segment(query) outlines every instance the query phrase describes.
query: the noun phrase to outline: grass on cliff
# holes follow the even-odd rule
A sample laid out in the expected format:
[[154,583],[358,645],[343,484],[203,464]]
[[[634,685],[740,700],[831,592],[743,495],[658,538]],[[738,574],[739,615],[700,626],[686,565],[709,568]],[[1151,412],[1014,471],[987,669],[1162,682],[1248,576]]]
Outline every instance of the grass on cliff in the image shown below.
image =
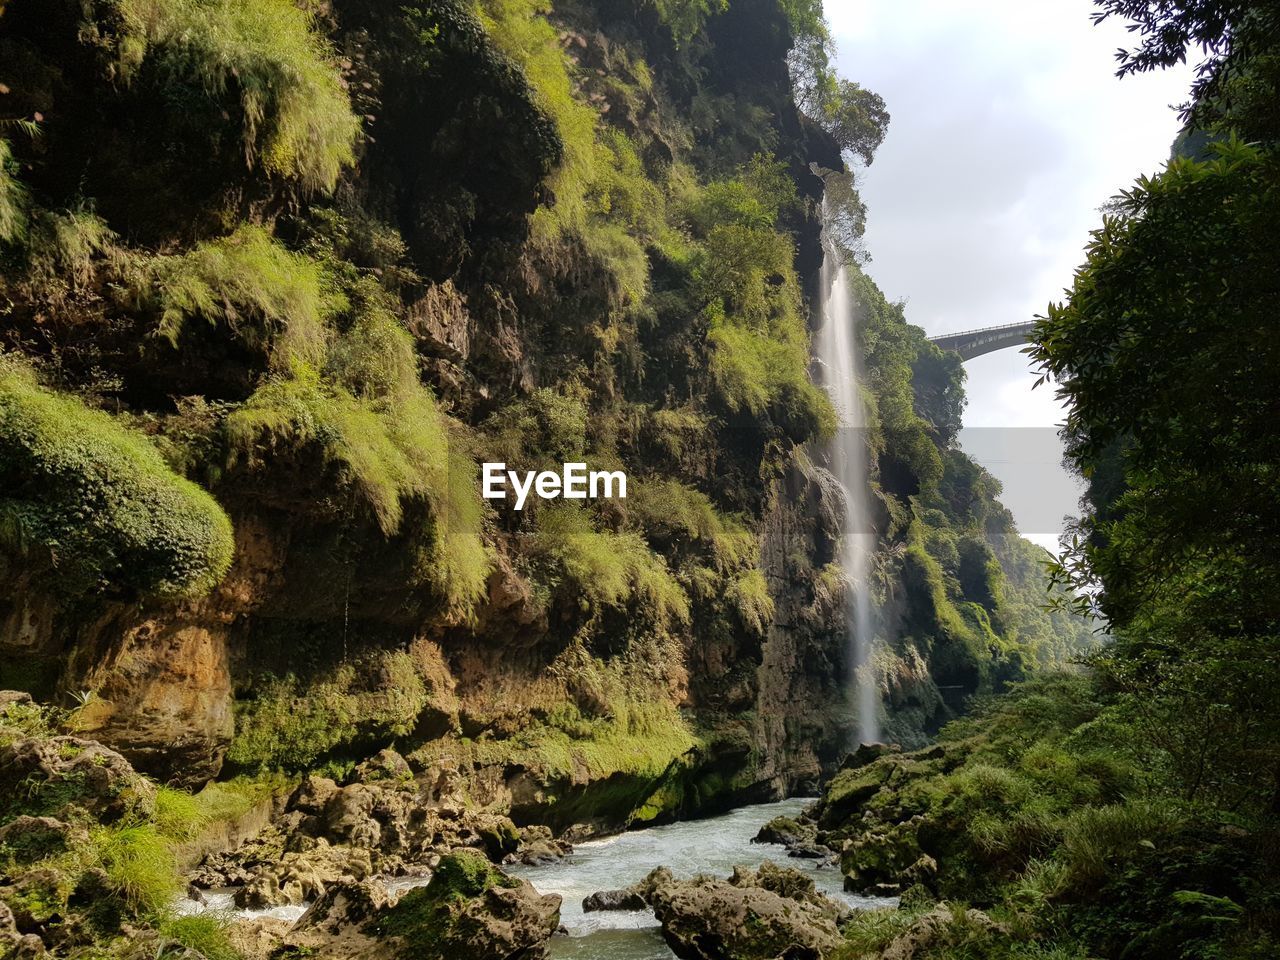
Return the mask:
[[305,682],[293,676],[259,678],[252,688],[252,698],[238,701],[235,734],[227,752],[227,763],[246,771],[306,771],[346,751],[355,750],[361,743],[381,746],[412,731],[430,696],[410,654],[399,651],[368,656],[354,664],[343,664],[326,676]]
[[[296,457],[311,448],[336,471],[338,483],[370,512],[385,536],[407,533],[417,536],[415,574],[433,585],[448,608],[465,615],[483,595],[492,563],[490,550],[482,538],[485,513],[476,482],[478,468],[428,387],[420,381],[414,344],[384,295],[357,285],[351,303],[353,315],[343,329],[332,331],[322,369],[291,356],[288,372],[273,376],[224,421],[233,465],[242,461],[251,469],[262,467],[268,454],[288,451]],[[425,522],[409,530],[405,520],[407,510]]]
[[159,318],[157,333],[176,347],[185,328],[194,320],[225,326],[235,338],[257,352],[270,355],[276,371],[287,371],[292,363],[320,364],[325,356],[328,319],[345,305],[335,294],[319,263],[303,255],[291,252],[259,226],[242,226],[228,237],[202,243],[181,256],[153,258],[148,264],[149,288],[141,292],[144,300],[152,301]]
[[619,607],[631,605],[660,623],[687,622],[690,614],[688,597],[671,574],[664,559],[652,551],[639,534],[628,532],[618,533],[594,529],[587,511],[569,505],[542,508],[539,512],[536,531],[530,549],[546,568],[545,578],[553,590],[577,597],[587,607]]
[[256,0],[252,4],[231,0],[114,0],[106,7],[122,26],[109,33],[106,11],[95,11],[84,30],[102,29],[114,46],[114,70],[119,78],[130,83],[146,62],[171,83],[186,81],[229,103],[235,97],[246,161],[270,173],[292,178],[309,190],[332,190],[343,168],[352,164],[360,122],[353,112],[334,53],[314,23],[310,9],[285,0]]
[[26,233],[27,225],[27,208],[29,201],[29,194],[26,188],[16,177],[16,164],[13,160],[11,148],[7,140],[0,138],[0,243],[10,244],[20,241]]
[[88,408],[74,398],[42,388],[31,371],[14,360],[0,357],[0,478],[7,493],[0,501],[0,545],[12,556],[38,558],[57,567],[60,591],[73,594],[103,589],[145,596],[196,596],[210,591],[224,576],[232,559],[233,538],[230,520],[207,492],[172,472],[152,443],[104,413]]

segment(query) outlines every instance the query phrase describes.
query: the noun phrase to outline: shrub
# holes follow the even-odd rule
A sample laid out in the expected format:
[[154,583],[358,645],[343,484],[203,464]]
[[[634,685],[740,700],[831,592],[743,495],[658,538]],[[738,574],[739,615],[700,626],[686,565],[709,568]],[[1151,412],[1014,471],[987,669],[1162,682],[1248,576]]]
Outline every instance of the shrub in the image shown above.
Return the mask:
[[176,346],[189,320],[200,319],[212,324],[223,324],[246,346],[272,356],[272,365],[279,373],[289,370],[292,363],[318,364],[324,359],[327,335],[324,324],[343,303],[329,290],[329,284],[320,265],[304,255],[292,253],[260,227],[244,225],[228,237],[201,244],[183,256],[155,258],[149,265],[150,287],[140,292],[143,301],[154,305],[160,315],[157,333]]
[[1154,849],[1161,837],[1174,832],[1185,820],[1176,808],[1155,802],[1140,800],[1099,807],[1081,807],[1066,820],[1061,851],[1067,865],[1067,876],[1064,882],[1077,890],[1087,890],[1104,880],[1119,866],[1134,859],[1145,850]]
[[567,595],[579,597],[589,605],[620,607],[634,601],[659,622],[687,621],[690,615],[687,596],[671,575],[663,558],[652,552],[638,534],[602,532],[593,528],[585,511],[569,505],[557,505],[539,511],[536,539],[531,548],[551,567],[550,576],[555,585],[563,586]]
[[627,499],[628,513],[657,545],[677,546],[683,543],[696,543],[709,554],[719,569],[728,570],[755,562],[758,551],[756,536],[737,519],[720,514],[706,495],[677,481],[654,478],[637,483]]
[[0,243],[16,243],[24,237],[27,229],[27,208],[29,197],[27,189],[16,177],[16,164],[13,159],[11,148],[7,140],[0,139]]
[[758,634],[763,634],[773,621],[774,609],[774,602],[770,594],[767,581],[763,571],[753,567],[733,580],[729,586],[727,596],[736,608],[743,622],[749,629]]
[[128,83],[147,60],[164,76],[195,82],[220,99],[232,91],[238,96],[245,158],[273,173],[297,179],[306,189],[333,189],[343,167],[354,162],[353,143],[361,128],[350,104],[331,50],[314,27],[311,13],[288,0],[258,0],[252,4],[232,0],[113,0],[110,7],[122,24],[114,38],[115,72]]
[[131,824],[113,828],[101,828],[91,833],[91,839],[109,883],[135,913],[158,912],[166,908],[180,889],[174,855],[168,841],[150,824]]
[[161,933],[197,954],[205,960],[243,960],[242,956],[231,944],[227,935],[228,920],[217,913],[205,913],[170,917],[161,924]]
[[193,596],[209,592],[222,578],[230,566],[234,539],[230,521],[208,493],[172,472],[151,442],[74,399],[39,387],[31,372],[14,361],[0,358],[0,485],[7,493],[0,501],[0,534],[7,552],[27,553],[35,547],[46,552],[58,571],[57,587],[66,594],[98,590],[156,596]]
[[708,17],[722,12],[728,8],[728,0],[650,0],[660,19],[670,32],[677,47],[683,46],[698,35]]

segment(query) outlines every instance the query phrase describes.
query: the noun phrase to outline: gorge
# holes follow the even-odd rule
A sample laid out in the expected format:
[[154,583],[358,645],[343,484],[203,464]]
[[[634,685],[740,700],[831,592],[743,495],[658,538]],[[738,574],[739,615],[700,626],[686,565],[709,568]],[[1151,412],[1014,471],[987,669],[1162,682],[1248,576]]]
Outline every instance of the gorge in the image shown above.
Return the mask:
[[[1111,661],[1077,601],[1099,593],[1086,568],[1057,563],[1018,535],[995,478],[958,448],[965,372],[867,274],[857,169],[872,162],[890,120],[880,96],[837,74],[819,0],[0,0],[0,958],[228,960],[533,960],[553,956],[626,957],[627,942],[557,934],[586,915],[559,893],[628,904],[646,932],[635,956],[725,960],[1069,960],[1116,955],[1161,910],[1178,921],[1140,960],[1194,929],[1212,960],[1256,960],[1265,954],[1212,952],[1234,931],[1273,925],[1253,781],[1229,772],[1195,781],[1239,793],[1208,808],[1179,806],[1187,744],[1148,736],[1130,706],[1164,710],[1170,698],[1121,699],[1152,674]],[[1068,452],[1091,477],[1091,518],[1139,524],[1187,479],[1173,467],[1136,511],[1118,500],[1152,479],[1113,447],[1150,438],[1122,418],[1138,399],[1107,394],[1113,433],[1072,420]],[[1108,305],[1078,324],[1067,306],[1037,324],[1032,348],[1068,394],[1099,367],[1089,333],[1135,311]],[[1178,593],[1123,592],[1127,559],[1106,564],[1118,624],[1163,623]],[[1271,612],[1231,585],[1195,600],[1218,631],[1229,608],[1262,635]],[[1227,168],[1186,169],[1188,184],[1252,171],[1259,148],[1237,143]],[[1237,693],[1270,676],[1242,639]],[[1116,538],[1085,528],[1086,541],[1118,550],[1149,541],[1143,528]],[[1236,740],[1253,750],[1271,728],[1251,718]],[[1267,571],[1261,521],[1244,567]],[[1265,519],[1270,502],[1242,483],[1240,501]],[[1261,351],[1247,380],[1265,390],[1272,371]],[[1218,217],[1270,206],[1204,203]],[[1140,877],[1162,877],[1157,893],[1129,895]]]

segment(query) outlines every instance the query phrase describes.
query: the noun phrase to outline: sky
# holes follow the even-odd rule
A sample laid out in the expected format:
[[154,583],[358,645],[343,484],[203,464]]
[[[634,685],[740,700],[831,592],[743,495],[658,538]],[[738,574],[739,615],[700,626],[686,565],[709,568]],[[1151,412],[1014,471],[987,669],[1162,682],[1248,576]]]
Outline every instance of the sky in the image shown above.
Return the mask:
[[[933,334],[1030,320],[1064,294],[1105,201],[1141,174],[1155,172],[1167,158],[1179,125],[1173,105],[1186,100],[1191,68],[1117,79],[1113,52],[1132,41],[1120,21],[1093,26],[1091,0],[827,0],[826,11],[836,40],[838,73],[882,95],[892,118],[885,142],[859,180],[869,211],[866,244],[872,258],[867,270],[891,300],[905,300],[908,320]],[[1072,511],[1076,493],[1062,478],[1049,434],[1064,416],[1049,388],[1031,389],[1035,379],[1026,356],[1011,348],[966,362],[968,404],[962,443],[1006,484],[1006,499],[1024,533],[1045,544],[1056,538],[1043,518]],[[1037,471],[1054,492],[1038,497],[1024,485]]]

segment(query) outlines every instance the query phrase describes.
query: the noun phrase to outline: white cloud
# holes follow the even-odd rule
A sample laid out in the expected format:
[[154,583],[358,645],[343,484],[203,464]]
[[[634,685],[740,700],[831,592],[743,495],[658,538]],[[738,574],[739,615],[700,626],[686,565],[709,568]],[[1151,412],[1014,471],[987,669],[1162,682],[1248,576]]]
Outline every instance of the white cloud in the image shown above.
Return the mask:
[[[839,73],[884,96],[892,119],[887,139],[860,181],[869,210],[867,245],[873,258],[868,270],[890,299],[907,301],[907,319],[933,333],[1024,321],[1040,313],[1069,286],[1089,233],[1099,222],[1098,206],[1140,174],[1155,172],[1166,159],[1179,125],[1173,105],[1184,100],[1192,78],[1189,67],[1119,80],[1114,75],[1116,49],[1133,40],[1118,21],[1093,26],[1091,0],[988,0],[979,4],[940,0],[827,0],[827,14],[837,41]],[[1007,350],[968,362],[968,427],[1031,427],[1060,424],[1065,416],[1048,388],[1031,389],[1035,379],[1026,356]]]

